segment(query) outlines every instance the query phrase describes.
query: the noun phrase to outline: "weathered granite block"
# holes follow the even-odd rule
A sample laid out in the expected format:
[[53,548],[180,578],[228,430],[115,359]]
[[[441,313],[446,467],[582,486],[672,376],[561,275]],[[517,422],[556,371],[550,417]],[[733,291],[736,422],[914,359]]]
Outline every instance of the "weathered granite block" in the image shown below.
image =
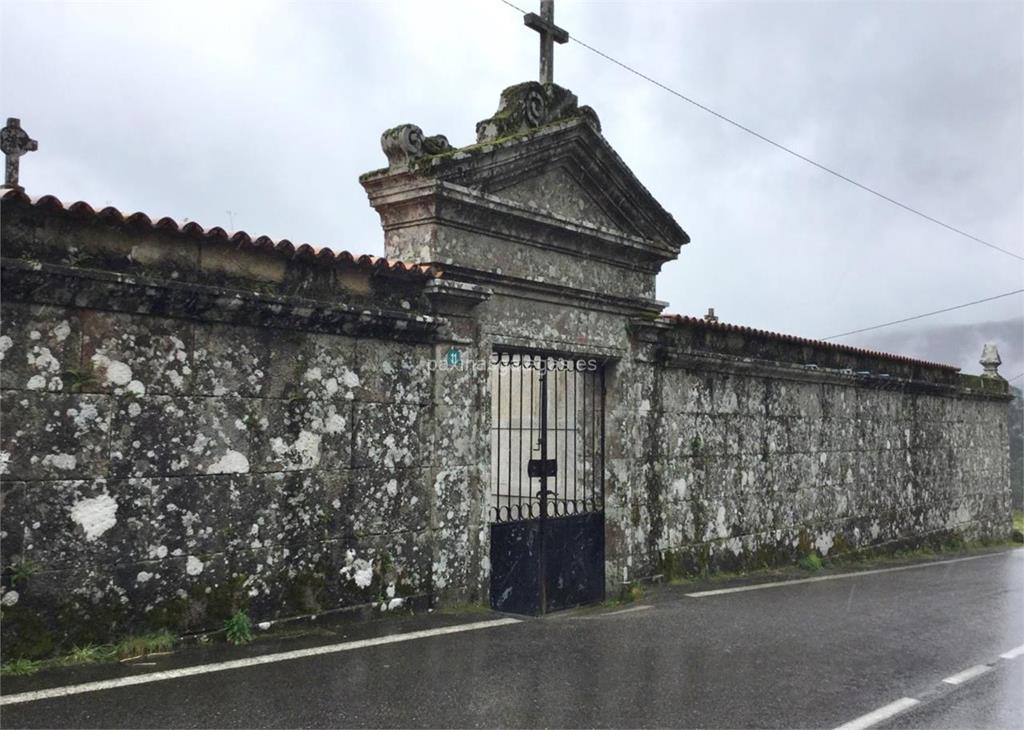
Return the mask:
[[357,374],[359,367],[357,352],[359,345],[356,339],[340,335],[322,334],[309,334],[303,338],[295,360],[292,364],[293,370],[290,378],[282,373],[280,377],[291,383],[292,391],[288,394],[313,399],[349,401],[356,397],[361,386],[361,376]]
[[382,469],[368,468],[352,472],[349,480],[348,507],[347,517],[351,526],[351,532],[359,536],[426,530],[430,526],[432,498],[427,480],[429,475],[425,469],[414,468],[398,469]]
[[0,320],[0,388],[41,391],[54,391],[69,390],[75,385],[81,363],[81,330],[77,313],[66,308],[44,305],[32,305],[4,302],[3,316]]
[[463,407],[434,406],[432,454],[436,463],[441,469],[478,463],[481,455],[478,442],[479,426],[479,415],[476,410]]
[[426,403],[432,400],[432,364],[434,360],[433,347],[365,340],[359,340],[356,355],[358,365],[359,383],[358,398],[362,401],[406,403]]
[[357,403],[355,409],[355,437],[352,458],[353,468],[398,468],[423,466],[426,462],[426,450],[430,442],[425,436],[427,409],[419,405],[399,403]]
[[200,395],[212,396],[235,395],[249,397],[285,398],[288,390],[294,385],[294,372],[302,340],[300,333],[283,330],[233,326],[211,323],[195,324],[193,361],[195,392]]
[[300,399],[288,400],[263,399],[253,405],[249,431],[250,439],[250,470],[261,472],[304,470],[319,468],[329,470],[343,469],[349,467],[352,438],[352,405],[343,400],[325,401]]
[[255,422],[251,402],[240,398],[147,396],[142,398],[128,397],[118,398],[112,420],[110,440],[110,469],[114,477],[143,476],[166,476],[194,474],[245,473],[250,471],[248,425]]
[[176,395],[189,393],[192,388],[193,373],[192,362],[192,326],[188,321],[87,310],[81,310],[82,334],[82,368],[90,377],[80,386],[84,391],[129,394],[136,396],[165,394]]
[[52,570],[76,566],[83,569],[126,562],[145,552],[147,544],[147,495],[142,485],[132,482],[109,483],[104,478],[60,481],[29,482],[19,485],[18,508],[5,516],[4,528],[20,546],[18,555],[42,568]]
[[114,405],[110,397],[101,395],[53,393],[26,391],[4,391],[0,403],[0,416],[3,426],[0,442],[0,473],[6,478],[23,480],[105,477],[109,471],[109,455],[112,412]]

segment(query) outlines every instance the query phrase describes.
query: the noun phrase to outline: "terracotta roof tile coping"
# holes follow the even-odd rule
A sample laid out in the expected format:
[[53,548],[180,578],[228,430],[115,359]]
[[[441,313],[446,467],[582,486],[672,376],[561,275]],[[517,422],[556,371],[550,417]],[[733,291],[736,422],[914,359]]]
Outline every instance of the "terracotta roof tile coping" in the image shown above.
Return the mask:
[[908,365],[913,365],[959,372],[960,368],[950,365],[920,360],[903,356],[875,351],[819,340],[807,339],[796,336],[757,329],[744,326],[718,322],[710,322],[702,318],[674,314],[663,314],[660,319],[667,322],[697,326],[722,332],[727,332],[758,336],[783,341],[793,344],[825,348],[854,355],[884,359]]
[[140,228],[180,234],[209,241],[220,241],[233,244],[242,249],[271,252],[301,258],[318,260],[327,263],[349,264],[360,268],[395,274],[407,274],[429,278],[440,277],[442,272],[435,266],[410,263],[369,255],[356,255],[346,251],[335,252],[330,247],[305,244],[296,245],[287,239],[274,240],[266,236],[253,237],[245,231],[229,232],[220,227],[205,228],[196,222],[181,224],[169,217],[162,217],[154,221],[150,216],[141,212],[126,214],[116,208],[109,206],[97,210],[82,200],[65,205],[57,196],[49,195],[33,198],[18,190],[7,188],[0,193],[0,201],[26,203],[37,209],[50,212],[63,212],[76,217],[95,220],[115,225],[121,224]]

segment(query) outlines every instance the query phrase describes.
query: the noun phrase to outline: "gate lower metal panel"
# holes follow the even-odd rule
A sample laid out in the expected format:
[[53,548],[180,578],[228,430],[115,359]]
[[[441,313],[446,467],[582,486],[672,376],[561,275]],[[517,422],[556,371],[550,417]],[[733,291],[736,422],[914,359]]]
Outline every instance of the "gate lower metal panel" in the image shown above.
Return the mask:
[[492,524],[490,550],[491,578],[491,608],[503,612],[535,615],[601,601],[605,596],[604,530],[605,522],[603,512],[542,520],[538,519]]
[[542,613],[541,592],[541,560],[540,519],[493,523],[490,530],[491,606],[494,610],[512,613],[535,615]]
[[605,593],[604,528],[605,523],[603,511],[588,514],[548,519],[543,526],[543,575],[545,612],[569,608],[603,600]]

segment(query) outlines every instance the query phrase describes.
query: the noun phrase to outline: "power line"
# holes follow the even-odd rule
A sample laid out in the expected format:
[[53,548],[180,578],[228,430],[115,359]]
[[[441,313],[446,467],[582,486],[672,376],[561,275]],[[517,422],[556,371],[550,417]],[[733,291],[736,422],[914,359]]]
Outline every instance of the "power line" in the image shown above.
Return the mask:
[[[859,182],[780,143],[726,116],[662,83],[590,45],[570,34],[570,40],[635,75],[729,124],[823,171],[924,219],[985,246],[1020,260],[1024,262],[1024,256],[989,242],[951,225],[897,200],[869,186]],[[523,14],[527,12],[508,0],[499,1]]]
[[836,339],[850,335],[869,331],[924,318],[938,314],[944,313],[1007,297],[1017,294],[1024,293],[1024,289],[1020,289],[938,310],[937,310],[889,322],[829,336],[820,339],[825,340]]
[[1024,372],[1022,372],[1008,379],[1007,380],[1008,383],[1016,380],[1022,377],[1024,377]]

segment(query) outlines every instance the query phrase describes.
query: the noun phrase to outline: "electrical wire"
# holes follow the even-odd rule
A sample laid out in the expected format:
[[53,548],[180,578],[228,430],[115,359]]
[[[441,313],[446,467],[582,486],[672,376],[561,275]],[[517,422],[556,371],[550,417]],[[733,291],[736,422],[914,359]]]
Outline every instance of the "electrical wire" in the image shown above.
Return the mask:
[[862,328],[821,338],[823,340],[831,340],[851,335],[874,330],[916,320],[935,315],[961,309],[983,303],[996,300],[1018,294],[1024,293],[1024,289],[1019,289],[1013,291],[937,310],[885,323]]

